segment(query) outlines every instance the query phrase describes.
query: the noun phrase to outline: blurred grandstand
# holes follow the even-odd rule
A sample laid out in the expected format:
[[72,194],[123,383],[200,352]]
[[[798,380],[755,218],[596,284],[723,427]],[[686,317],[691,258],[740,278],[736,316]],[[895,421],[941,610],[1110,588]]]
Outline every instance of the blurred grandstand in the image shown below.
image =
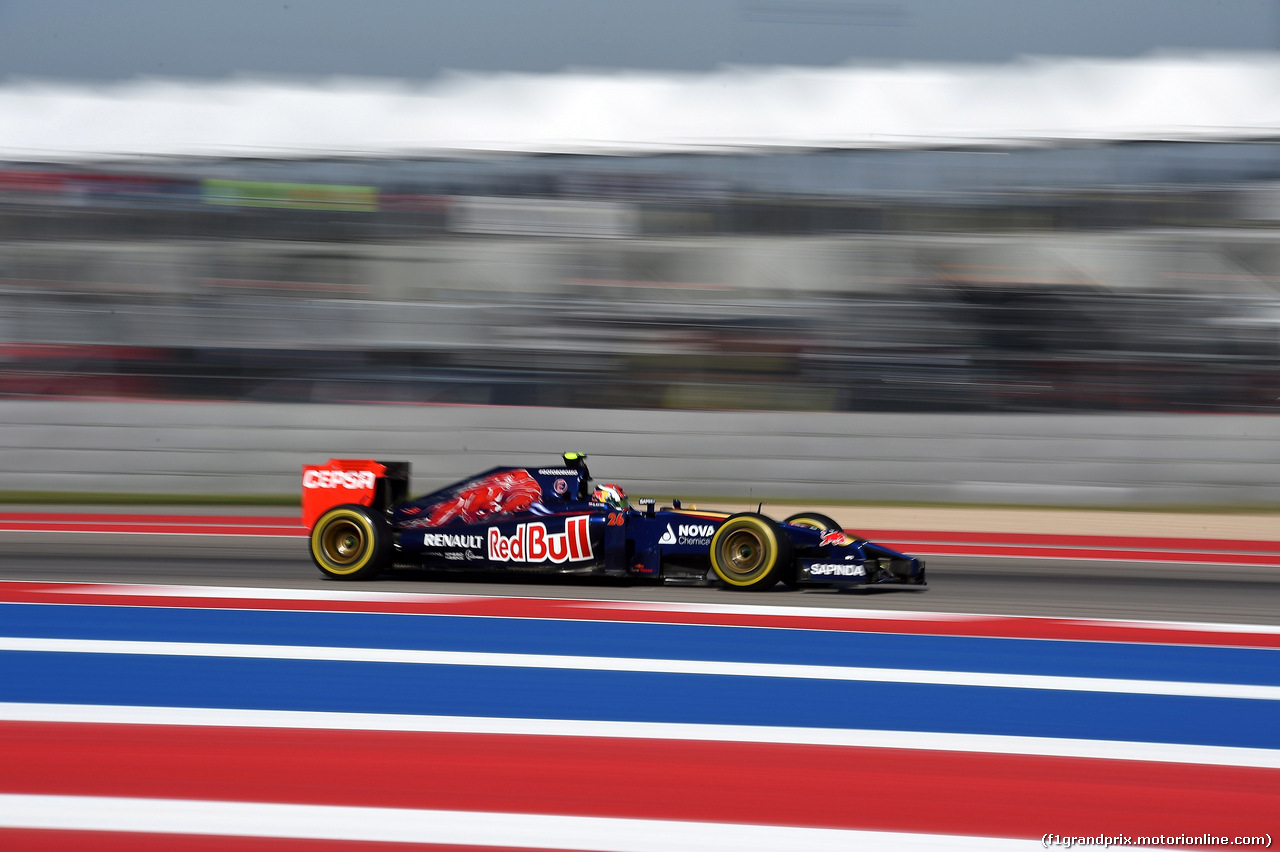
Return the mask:
[[930,146],[633,152],[629,155],[476,153],[342,157],[148,157],[55,163],[14,158],[0,168],[0,391],[5,396],[547,405],[580,407],[899,411],[1275,411],[1280,409],[1280,141],[1234,138],[1227,141],[1114,141]]

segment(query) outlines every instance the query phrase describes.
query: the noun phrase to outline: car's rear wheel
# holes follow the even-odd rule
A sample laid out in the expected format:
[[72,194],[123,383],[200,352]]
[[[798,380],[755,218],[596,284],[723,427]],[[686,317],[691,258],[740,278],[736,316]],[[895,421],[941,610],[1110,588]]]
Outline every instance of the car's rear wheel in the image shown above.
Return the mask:
[[717,577],[732,590],[761,590],[773,587],[789,568],[792,560],[790,540],[773,521],[762,515],[754,513],[742,513],[731,517],[722,524],[712,538],[710,549],[712,568]]
[[311,531],[310,545],[313,561],[324,575],[335,579],[355,580],[372,578],[387,565],[390,549],[390,532],[383,517],[364,506],[352,504],[335,507],[322,515]]

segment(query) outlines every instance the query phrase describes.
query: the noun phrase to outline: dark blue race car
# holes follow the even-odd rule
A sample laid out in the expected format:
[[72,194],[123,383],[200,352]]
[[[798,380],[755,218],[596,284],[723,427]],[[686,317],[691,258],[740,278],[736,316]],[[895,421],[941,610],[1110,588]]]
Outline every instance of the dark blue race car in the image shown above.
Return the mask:
[[413,500],[407,499],[409,464],[366,460],[335,460],[303,470],[303,521],[309,529],[311,557],[324,575],[337,579],[367,579],[390,567],[411,566],[443,571],[590,575],[672,582],[719,583],[733,590],[763,590],[782,582],[797,587],[925,586],[925,562],[845,533],[837,522],[822,514],[801,511],[779,522],[756,512],[732,514],[683,508],[678,500],[663,508],[644,498],[633,508],[622,488],[611,483],[593,487],[583,454],[565,453],[559,465],[527,468],[498,467]]

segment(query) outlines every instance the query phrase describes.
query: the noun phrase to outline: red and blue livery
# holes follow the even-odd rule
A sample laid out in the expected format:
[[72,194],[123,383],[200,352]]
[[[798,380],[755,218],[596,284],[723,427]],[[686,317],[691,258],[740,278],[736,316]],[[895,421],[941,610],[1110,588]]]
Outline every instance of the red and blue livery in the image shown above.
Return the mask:
[[592,486],[585,455],[567,452],[557,466],[494,468],[421,497],[408,500],[409,463],[333,459],[324,465],[306,466],[303,471],[303,522],[310,532],[310,554],[321,572],[334,579],[368,579],[395,567],[413,567],[445,572],[591,575],[675,583],[716,583],[734,590],[764,590],[781,582],[794,587],[926,586],[924,561],[848,534],[832,519],[816,512],[799,512],[779,522],[758,512],[726,513],[684,508],[678,499],[660,508],[649,498],[632,505],[622,487],[609,483]]

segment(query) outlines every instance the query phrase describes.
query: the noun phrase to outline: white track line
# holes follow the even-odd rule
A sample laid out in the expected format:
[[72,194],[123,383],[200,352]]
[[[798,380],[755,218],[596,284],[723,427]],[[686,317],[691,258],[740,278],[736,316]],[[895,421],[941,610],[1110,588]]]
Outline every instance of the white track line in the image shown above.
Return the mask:
[[0,651],[121,655],[141,655],[381,663],[705,675],[964,686],[1241,699],[1280,700],[1280,686],[1221,683],[1205,683],[1065,676],[740,662],[394,649],[211,643],[0,637]]
[[848,852],[852,849],[892,852],[903,850],[1027,850],[1032,841],[1026,840],[703,822],[361,807],[70,796],[0,795],[0,827],[119,832],[153,832],[202,835],[467,845],[537,849],[596,850],[600,852],[772,852],[803,849],[807,852]]
[[1280,750],[1218,746],[997,735],[855,729],[485,717],[105,705],[0,703],[0,722],[229,727],[352,731],[679,740],[882,748],[1234,766],[1280,769]]

